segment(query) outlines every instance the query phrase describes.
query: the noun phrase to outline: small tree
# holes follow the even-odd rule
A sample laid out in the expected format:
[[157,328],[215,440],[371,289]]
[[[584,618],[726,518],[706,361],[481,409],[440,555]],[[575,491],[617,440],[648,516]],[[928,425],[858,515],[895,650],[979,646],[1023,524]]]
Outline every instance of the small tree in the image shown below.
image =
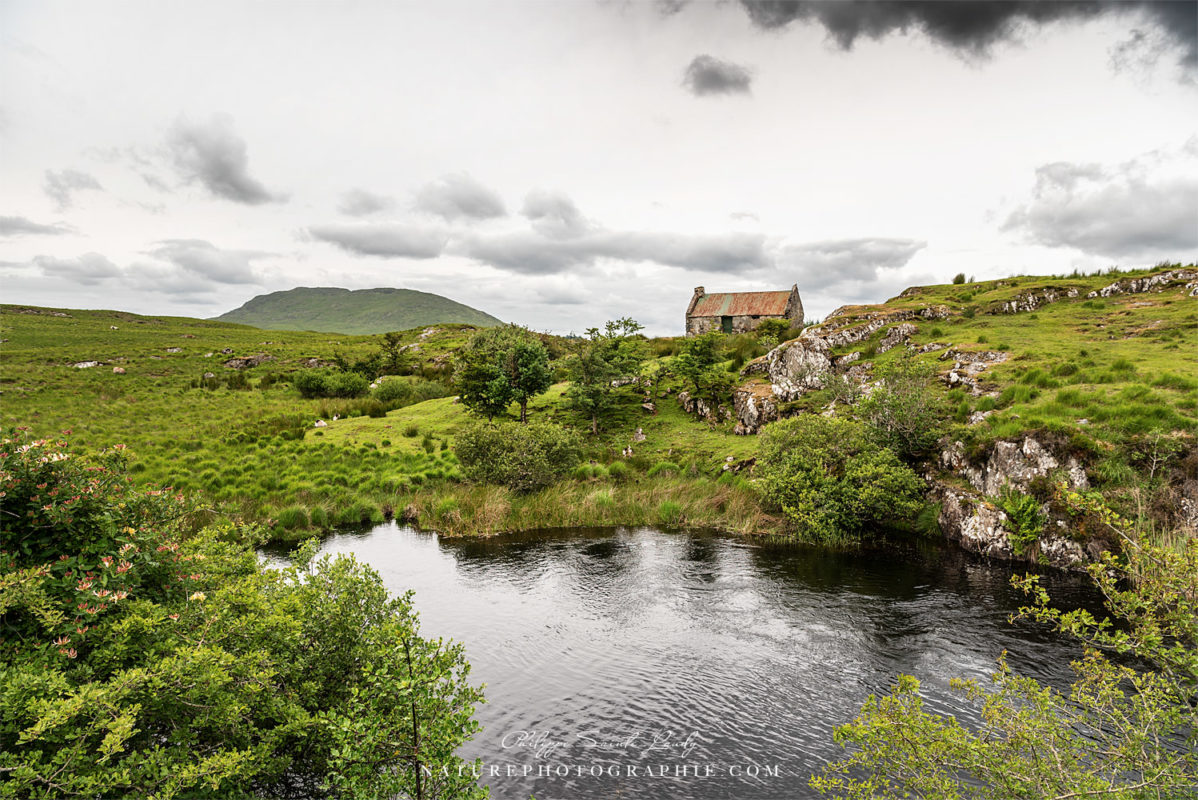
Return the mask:
[[1033,605],[1020,613],[1079,639],[1086,646],[1084,657],[1072,665],[1078,677],[1065,694],[1032,679],[1014,674],[1003,658],[988,690],[974,681],[954,681],[954,687],[981,710],[981,725],[968,727],[924,707],[916,677],[901,675],[886,694],[869,696],[856,720],[836,730],[835,740],[852,751],[810,781],[820,792],[854,800],[919,797],[937,800],[964,798],[1191,798],[1198,781],[1198,588],[1198,539],[1189,538],[1179,551],[1145,544],[1134,528],[1096,502],[1062,489],[1062,497],[1074,510],[1102,518],[1122,543],[1123,557],[1106,554],[1089,572],[1105,597],[1109,615],[1097,620],[1088,610],[1058,611],[1034,575],[1014,579],[1013,583],[1032,597]]
[[454,379],[463,402],[468,408],[491,419],[500,414],[514,401],[520,404],[522,422],[527,422],[527,405],[531,398],[546,391],[553,383],[546,346],[525,329],[513,325],[480,331],[458,355]]
[[952,282],[955,285],[960,285],[966,283],[966,275],[963,273],[959,273],[953,277]]
[[781,342],[789,333],[791,328],[789,320],[781,319],[767,319],[760,322],[754,331],[759,342],[767,348],[771,349]]
[[396,375],[403,374],[409,370],[401,333],[397,332],[388,332],[383,334],[380,346],[381,354],[381,363],[383,374]]
[[560,426],[542,422],[522,426],[511,422],[494,425],[475,423],[461,430],[455,438],[453,448],[467,478],[475,482],[503,485],[517,492],[533,491],[552,484],[567,474],[581,459],[581,449],[577,434]]
[[571,382],[565,397],[572,407],[590,416],[592,434],[598,434],[598,418],[610,409],[614,402],[614,384],[618,379],[631,377],[637,373],[645,357],[643,344],[634,337],[643,327],[629,317],[607,322],[603,329],[593,328],[587,330],[586,337],[575,345],[575,353],[567,365]]
[[896,359],[878,367],[877,372],[880,382],[870,395],[859,402],[857,407],[860,417],[877,429],[887,444],[905,457],[913,458],[928,452],[939,440],[948,411],[945,399],[931,384],[936,371],[933,365],[916,357],[914,353],[906,350]]
[[695,397],[708,400],[713,408],[718,405],[726,392],[730,390],[736,379],[721,367],[724,360],[721,333],[710,332],[700,336],[688,339],[682,344],[680,352],[673,360],[673,371],[681,378],[688,383]]

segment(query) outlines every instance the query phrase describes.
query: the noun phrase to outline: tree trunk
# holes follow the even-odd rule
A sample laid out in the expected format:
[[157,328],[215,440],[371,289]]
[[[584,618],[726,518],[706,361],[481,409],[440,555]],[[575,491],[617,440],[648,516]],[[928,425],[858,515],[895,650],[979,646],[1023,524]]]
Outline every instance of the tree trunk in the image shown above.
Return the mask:
[[528,399],[526,398],[520,401],[521,415],[521,421],[523,424],[527,424],[527,409]]
[[598,435],[597,414],[593,413],[592,416],[592,422],[591,431],[593,435]]
[[[420,753],[420,744],[417,709],[414,690],[410,702],[412,724],[413,746],[413,759],[415,771],[415,800],[423,800],[423,792]],[[415,684],[415,677],[413,668],[409,641],[405,638],[403,642],[410,680]]]

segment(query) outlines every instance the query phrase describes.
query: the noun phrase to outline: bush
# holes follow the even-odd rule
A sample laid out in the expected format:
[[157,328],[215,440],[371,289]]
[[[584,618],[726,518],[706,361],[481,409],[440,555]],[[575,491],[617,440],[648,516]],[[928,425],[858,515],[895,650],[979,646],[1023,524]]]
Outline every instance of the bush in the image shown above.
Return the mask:
[[773,423],[763,430],[759,444],[758,472],[764,500],[778,508],[798,526],[799,536],[823,542],[834,542],[858,537],[867,526],[908,521],[920,512],[922,483],[912,470],[901,462],[893,451],[878,443],[867,426],[856,421],[812,416],[802,416]]
[[963,285],[966,281],[966,275],[963,273],[959,273],[953,277],[952,282],[955,285]]
[[905,457],[913,458],[928,452],[940,439],[943,424],[950,413],[944,398],[932,384],[935,367],[909,353],[904,353],[900,358],[879,367],[877,371],[880,383],[870,395],[859,402],[857,407],[862,418],[876,428],[886,444]]
[[55,442],[0,441],[0,518],[5,519],[0,564],[0,608],[4,608],[4,634],[0,648],[0,758],[5,772],[0,791],[6,797],[232,797],[293,795],[295,786],[329,786],[337,797],[416,796],[417,764],[437,764],[451,781],[438,787],[444,797],[479,798],[468,764],[453,754],[478,729],[470,717],[482,694],[466,682],[467,667],[461,647],[423,638],[409,596],[391,597],[378,574],[348,557],[314,559],[314,546],[302,551],[291,566],[266,567],[253,549],[256,531],[223,526],[195,532],[186,509],[172,493],[137,491],[126,482],[120,450],[87,459]]
[[356,372],[339,372],[327,370],[300,370],[291,377],[292,384],[304,398],[348,398],[359,397],[365,394],[369,387],[369,380]]
[[575,433],[552,423],[538,422],[525,425],[514,423],[489,424],[480,422],[467,426],[455,436],[453,450],[461,464],[464,475],[471,481],[503,485],[517,492],[528,492],[551,485],[569,473],[581,460],[581,444]]

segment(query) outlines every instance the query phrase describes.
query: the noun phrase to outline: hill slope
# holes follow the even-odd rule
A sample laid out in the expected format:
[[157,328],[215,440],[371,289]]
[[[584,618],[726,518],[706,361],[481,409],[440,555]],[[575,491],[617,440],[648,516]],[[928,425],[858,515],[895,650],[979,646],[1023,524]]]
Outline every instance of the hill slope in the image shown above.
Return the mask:
[[257,296],[238,308],[214,318],[221,321],[245,324],[264,329],[321,331],[351,334],[371,334],[409,329],[432,324],[460,323],[486,327],[502,324],[501,320],[483,312],[439,295],[407,289],[381,288],[354,291],[331,287],[299,288]]

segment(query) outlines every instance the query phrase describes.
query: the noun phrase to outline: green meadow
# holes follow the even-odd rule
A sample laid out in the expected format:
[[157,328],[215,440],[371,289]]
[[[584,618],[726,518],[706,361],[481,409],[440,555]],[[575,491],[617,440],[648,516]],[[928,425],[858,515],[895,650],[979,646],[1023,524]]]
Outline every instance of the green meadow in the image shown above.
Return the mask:
[[[6,428],[25,427],[41,438],[71,430],[71,446],[87,450],[125,443],[133,453],[133,473],[144,486],[173,486],[199,496],[214,516],[266,524],[279,539],[302,538],[309,530],[366,524],[395,515],[456,535],[538,527],[631,524],[709,526],[748,533],[785,531],[783,520],[763,510],[748,475],[724,468],[756,455],[756,437],[733,436],[734,419],[712,424],[684,413],[677,402],[678,379],[620,389],[618,405],[603,418],[599,436],[589,435],[589,419],[566,407],[561,362],[566,342],[547,336],[559,382],[529,405],[531,418],[553,421],[583,433],[585,461],[567,481],[530,495],[465,483],[452,447],[455,435],[472,416],[452,395],[452,356],[476,330],[468,325],[439,325],[402,332],[412,375],[385,377],[390,387],[356,399],[303,398],[290,381],[295,372],[340,358],[349,363],[379,351],[380,337],[261,329],[213,321],[122,313],[4,306],[0,315],[0,419]],[[951,411],[948,433],[980,453],[992,442],[1034,431],[1062,440],[1083,458],[1098,489],[1116,491],[1135,482],[1145,441],[1161,435],[1191,437],[1198,429],[1198,300],[1178,289],[1089,300],[1085,294],[1134,273],[1037,277],[914,288],[882,306],[893,310],[941,303],[951,309],[948,319],[916,322],[913,345],[950,344],[959,351],[1000,351],[1010,358],[980,373],[980,397],[937,384]],[[1079,294],[1020,314],[996,313],[1004,301],[1048,289]],[[725,342],[730,372],[767,349],[752,336],[738,336]],[[840,352],[861,351],[863,363],[880,365],[899,357],[903,347],[877,354],[885,329]],[[680,339],[649,339],[645,373],[670,364]],[[830,390],[819,390],[786,407],[788,411],[821,411],[832,399]],[[919,356],[943,372],[952,366],[940,350]],[[234,370],[225,363],[246,357],[261,363]],[[983,421],[968,424],[976,412],[989,412]]]

